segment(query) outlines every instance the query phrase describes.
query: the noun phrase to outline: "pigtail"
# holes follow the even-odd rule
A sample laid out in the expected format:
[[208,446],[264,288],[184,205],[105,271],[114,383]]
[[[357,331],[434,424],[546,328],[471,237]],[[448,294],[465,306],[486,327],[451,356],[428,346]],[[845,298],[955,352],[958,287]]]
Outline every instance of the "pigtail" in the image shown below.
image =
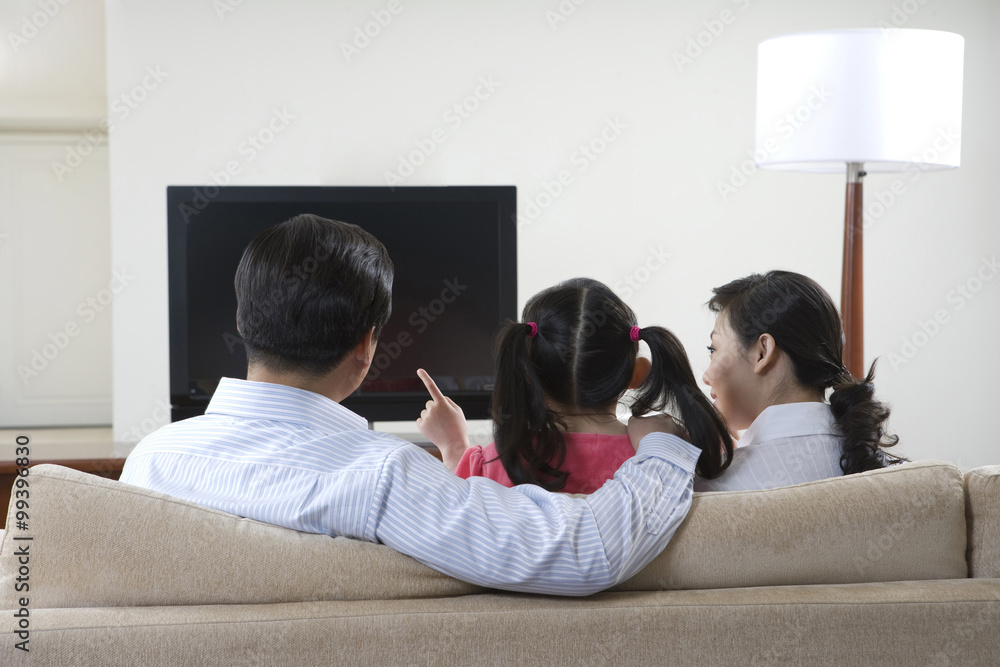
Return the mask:
[[667,329],[660,327],[647,327],[639,330],[639,338],[648,344],[651,352],[651,369],[645,381],[639,388],[638,394],[631,408],[633,415],[639,416],[654,411],[662,411],[671,403],[678,409],[684,427],[688,433],[690,442],[703,451],[698,462],[698,474],[705,478],[714,478],[722,474],[729,466],[733,455],[733,444],[725,421],[699,387],[692,372],[685,349],[679,339]]
[[884,427],[890,413],[890,407],[874,398],[874,385],[875,361],[864,380],[858,380],[845,370],[834,379],[830,401],[831,409],[844,439],[840,466],[845,475],[883,468],[891,464],[902,462],[904,458],[886,453],[882,448],[893,446],[898,443],[898,436],[885,434]]
[[567,472],[560,469],[565,459],[566,445],[556,417],[548,408],[539,380],[529,357],[529,346],[544,344],[539,340],[544,334],[529,338],[529,324],[509,322],[499,334],[495,354],[497,372],[491,401],[494,426],[494,440],[501,463],[514,484],[533,483],[551,491],[562,490],[568,476]]

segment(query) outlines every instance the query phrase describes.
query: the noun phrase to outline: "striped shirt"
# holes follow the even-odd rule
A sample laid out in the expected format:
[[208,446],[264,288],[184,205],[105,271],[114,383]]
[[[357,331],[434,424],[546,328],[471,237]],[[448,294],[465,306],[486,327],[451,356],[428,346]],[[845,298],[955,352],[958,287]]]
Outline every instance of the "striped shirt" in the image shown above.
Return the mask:
[[644,437],[635,455],[597,493],[583,498],[551,493],[530,484],[508,489],[487,478],[460,479],[447,470],[440,461],[413,444],[391,435],[367,430],[367,421],[325,396],[288,386],[223,378],[204,415],[165,426],[144,439],[128,457],[120,480],[243,517],[307,532],[349,537],[387,545],[441,572],[475,584],[508,590],[584,596],[629,578],[662,551],[686,515],[691,503],[693,473],[700,450],[679,438],[658,432]]
[[696,478],[694,488],[698,491],[733,491],[767,489],[804,483],[844,475],[839,463],[843,447],[843,438],[839,433],[829,404],[817,401],[774,405],[765,408],[745,432],[737,444],[730,467],[720,477],[713,479]]

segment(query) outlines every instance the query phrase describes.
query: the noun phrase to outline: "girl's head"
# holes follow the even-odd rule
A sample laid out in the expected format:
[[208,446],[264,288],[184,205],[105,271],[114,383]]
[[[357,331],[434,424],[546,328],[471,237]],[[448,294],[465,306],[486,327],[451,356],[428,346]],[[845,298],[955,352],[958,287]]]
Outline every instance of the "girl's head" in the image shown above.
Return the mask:
[[794,396],[823,400],[827,389],[832,388],[830,403],[845,438],[845,448],[841,463],[845,473],[884,467],[890,460],[880,447],[895,445],[897,439],[885,437],[882,426],[889,416],[889,407],[874,400],[874,362],[865,380],[855,380],[842,364],[844,337],[839,313],[828,293],[813,280],[800,274],[784,271],[772,271],[765,274],[753,274],[714,289],[708,307],[718,315],[712,336],[712,359],[703,379],[711,388],[719,409],[734,429],[747,428],[764,408]]
[[[493,395],[494,436],[501,461],[514,483],[536,483],[551,489],[563,488],[567,474],[559,469],[565,456],[562,409],[578,414],[613,411],[619,399],[631,385],[639,391],[631,409],[637,415],[675,404],[693,443],[704,450],[698,466],[703,476],[717,476],[727,466],[733,449],[724,423],[697,385],[682,345],[668,330],[657,327],[637,328],[635,313],[606,286],[595,280],[580,278],[563,282],[532,297],[525,306],[521,323],[509,322],[499,334],[496,347],[497,377]],[[652,355],[650,371],[637,364],[638,340],[647,341]]]

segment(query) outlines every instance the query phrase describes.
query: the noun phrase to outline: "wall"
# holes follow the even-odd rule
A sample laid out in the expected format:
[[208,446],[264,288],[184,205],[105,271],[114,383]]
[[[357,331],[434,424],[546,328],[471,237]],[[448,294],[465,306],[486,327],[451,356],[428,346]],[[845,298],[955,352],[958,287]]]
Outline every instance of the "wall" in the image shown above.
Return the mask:
[[[100,0],[78,0],[68,3],[13,0],[0,4],[0,160],[0,336],[0,422],[0,427],[107,425],[111,422],[111,328],[109,174],[106,139],[101,122],[106,113],[104,7]],[[0,449],[13,445],[13,439],[1,438]]]
[[[114,425],[116,439],[128,439],[165,419],[161,407],[168,394],[164,186],[206,183],[230,161],[239,163],[233,184],[379,185],[440,127],[444,137],[404,184],[516,184],[520,192],[519,301],[561,279],[585,273],[615,286],[647,324],[666,324],[682,337],[699,377],[705,366],[712,318],[703,306],[713,287],[746,273],[780,267],[810,274],[838,298],[845,177],[755,171],[746,160],[753,149],[756,45],[769,36],[814,29],[896,25],[954,31],[966,36],[963,167],[897,183],[893,174],[867,178],[869,213],[866,241],[866,355],[882,357],[878,393],[896,406],[892,422],[909,457],[947,459],[967,467],[997,462],[989,411],[1000,402],[1000,389],[992,380],[1000,366],[996,335],[1000,321],[1000,280],[986,281],[960,305],[955,289],[974,280],[1000,248],[996,198],[999,91],[994,80],[1000,64],[1000,6],[988,0],[851,0],[835,3],[729,1],[457,3],[442,0],[338,3],[177,0],[173,2],[118,1],[107,6],[108,88],[111,97],[147,82],[154,86],[115,132],[111,144],[112,266],[128,268],[136,280],[114,303]],[[295,117],[263,150],[241,154],[240,144],[263,129],[277,112]],[[470,109],[458,123],[447,113],[457,104]],[[942,310],[948,322],[935,327],[925,323]]]

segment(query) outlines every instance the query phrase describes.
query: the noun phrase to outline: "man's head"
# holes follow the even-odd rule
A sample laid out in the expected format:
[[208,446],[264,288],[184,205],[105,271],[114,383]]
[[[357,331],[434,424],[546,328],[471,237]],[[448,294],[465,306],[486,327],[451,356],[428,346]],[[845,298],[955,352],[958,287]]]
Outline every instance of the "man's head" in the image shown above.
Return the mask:
[[276,373],[290,373],[311,377],[323,376],[335,367],[373,330],[376,339],[390,315],[393,266],[384,246],[373,236],[355,225],[326,219],[310,214],[302,214],[261,233],[246,248],[236,273],[237,323],[245,345],[250,366],[259,366]]

